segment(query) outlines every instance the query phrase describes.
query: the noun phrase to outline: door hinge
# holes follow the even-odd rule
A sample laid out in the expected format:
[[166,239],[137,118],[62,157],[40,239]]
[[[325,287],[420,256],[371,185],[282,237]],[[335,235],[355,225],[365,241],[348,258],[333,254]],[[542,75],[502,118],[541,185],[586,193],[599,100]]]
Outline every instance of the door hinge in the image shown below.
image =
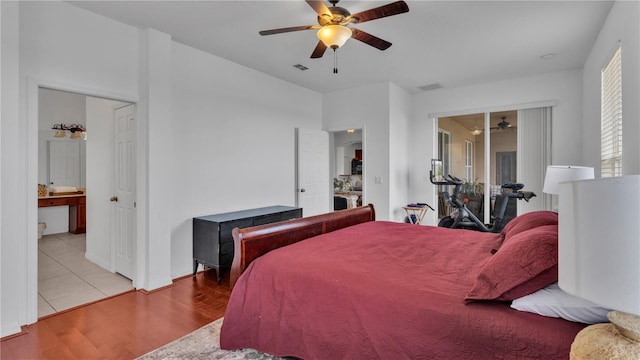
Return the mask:
[[135,209],[136,205],[136,202],[134,202],[133,206]]

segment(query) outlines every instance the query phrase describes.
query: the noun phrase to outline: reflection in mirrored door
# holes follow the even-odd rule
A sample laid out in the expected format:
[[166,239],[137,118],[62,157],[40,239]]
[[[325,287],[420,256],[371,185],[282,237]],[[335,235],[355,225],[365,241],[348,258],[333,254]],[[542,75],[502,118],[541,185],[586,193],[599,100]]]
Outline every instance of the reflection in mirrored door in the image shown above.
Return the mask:
[[364,179],[364,161],[365,157],[363,149],[363,133],[362,129],[350,129],[342,131],[337,131],[330,133],[330,142],[332,147],[331,166],[331,174],[333,186],[333,192],[334,210],[340,210],[354,207],[361,206],[363,201]]
[[[517,110],[491,113],[481,113],[450,117],[442,117],[438,119],[438,155],[443,161],[445,174],[449,174],[464,180],[461,196],[466,199],[468,208],[477,216],[488,224],[491,220],[492,208],[496,196],[500,193],[500,184],[517,181],[516,175],[517,165]],[[449,215],[450,210],[445,201],[444,191],[451,193],[453,189],[446,186],[439,186],[438,192],[439,218]],[[489,194],[489,206],[485,206],[485,194]],[[484,121],[487,116],[489,121]],[[485,159],[489,159],[488,165]]]

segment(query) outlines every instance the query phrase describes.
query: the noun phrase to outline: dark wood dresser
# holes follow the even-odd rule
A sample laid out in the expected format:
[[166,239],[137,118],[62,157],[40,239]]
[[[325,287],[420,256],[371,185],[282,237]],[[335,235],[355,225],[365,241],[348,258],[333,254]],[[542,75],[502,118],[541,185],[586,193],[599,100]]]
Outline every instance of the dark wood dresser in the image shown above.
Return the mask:
[[219,284],[221,280],[221,269],[230,268],[234,253],[234,245],[232,235],[232,228],[244,228],[282,221],[302,217],[302,208],[283,206],[271,206],[267,207],[197,217],[193,218],[193,275],[196,275],[199,263],[216,269]]

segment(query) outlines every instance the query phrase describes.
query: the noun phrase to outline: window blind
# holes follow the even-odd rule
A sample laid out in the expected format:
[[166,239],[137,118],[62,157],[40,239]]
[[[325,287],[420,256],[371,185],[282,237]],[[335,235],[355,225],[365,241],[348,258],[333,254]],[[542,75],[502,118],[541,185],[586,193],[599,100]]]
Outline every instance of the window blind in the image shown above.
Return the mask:
[[601,79],[602,86],[601,93],[601,177],[613,177],[622,175],[622,77],[621,54],[621,46],[619,45],[616,49],[612,57],[602,70]]

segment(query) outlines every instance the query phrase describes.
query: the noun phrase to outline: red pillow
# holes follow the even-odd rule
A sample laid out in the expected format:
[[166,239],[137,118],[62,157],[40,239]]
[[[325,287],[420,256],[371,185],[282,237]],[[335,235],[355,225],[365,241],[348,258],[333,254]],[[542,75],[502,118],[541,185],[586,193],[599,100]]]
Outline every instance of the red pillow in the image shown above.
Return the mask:
[[512,236],[482,268],[476,278],[473,287],[467,295],[465,300],[513,300],[532,293],[558,280],[558,225],[543,225],[519,233]]
[[537,227],[547,225],[558,225],[558,213],[550,211],[540,210],[542,211],[532,211],[518,216],[512,220],[505,226],[501,232],[505,239],[505,240],[509,237],[527,230]]

